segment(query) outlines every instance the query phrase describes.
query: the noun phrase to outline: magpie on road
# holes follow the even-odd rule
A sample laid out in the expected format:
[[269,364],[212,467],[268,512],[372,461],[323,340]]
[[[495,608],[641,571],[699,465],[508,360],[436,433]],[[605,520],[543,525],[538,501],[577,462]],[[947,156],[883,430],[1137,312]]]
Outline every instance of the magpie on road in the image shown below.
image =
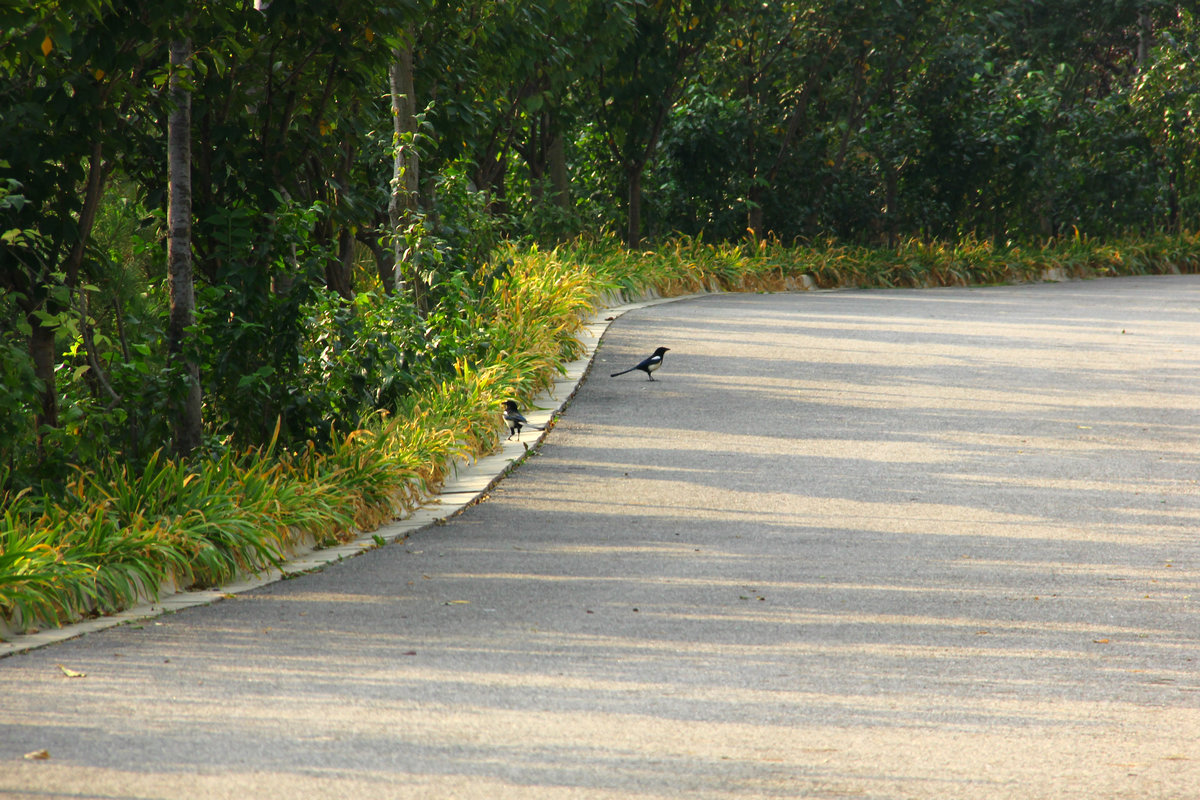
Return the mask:
[[612,373],[611,377],[616,377],[637,370],[645,371],[649,380],[654,381],[652,373],[662,365],[664,358],[664,354],[671,348],[663,347],[658,347],[651,356],[648,357],[633,367],[623,371]]
[[504,418],[508,427],[510,432],[507,438],[511,439],[515,434],[520,442],[520,432],[523,427],[529,427],[536,430],[545,430],[544,426],[536,425],[528,422],[525,416],[520,413],[519,408],[516,402],[512,400],[506,400],[504,404],[505,411]]

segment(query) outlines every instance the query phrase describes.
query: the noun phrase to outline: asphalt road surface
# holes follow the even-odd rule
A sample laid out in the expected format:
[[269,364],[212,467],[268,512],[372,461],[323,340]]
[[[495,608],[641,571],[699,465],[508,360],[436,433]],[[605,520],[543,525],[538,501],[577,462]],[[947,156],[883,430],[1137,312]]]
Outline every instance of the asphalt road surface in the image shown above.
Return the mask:
[[[630,312],[609,329],[591,374],[540,450],[483,501],[442,525],[336,566],[222,601],[0,660],[0,798],[810,798],[1090,800],[1200,798],[1200,277],[1156,277],[991,288],[711,296]],[[661,345],[672,348],[652,383],[640,372],[609,379]]]

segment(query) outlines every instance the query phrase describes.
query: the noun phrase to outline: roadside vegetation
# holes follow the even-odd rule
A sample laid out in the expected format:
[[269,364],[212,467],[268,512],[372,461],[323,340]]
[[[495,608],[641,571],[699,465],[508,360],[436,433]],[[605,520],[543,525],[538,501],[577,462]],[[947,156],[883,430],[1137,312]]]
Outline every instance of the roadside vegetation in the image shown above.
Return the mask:
[[529,398],[548,386],[562,366],[582,352],[574,334],[590,318],[602,296],[676,295],[702,291],[778,291],[805,285],[822,288],[919,287],[990,284],[1068,278],[1200,272],[1200,238],[1163,236],[1102,244],[1079,239],[1043,247],[1001,250],[980,242],[956,246],[912,242],[894,250],[834,245],[798,249],[777,244],[715,245],[681,240],[650,250],[633,252],[613,241],[578,242],[549,249],[501,249],[498,259],[507,266],[463,325],[488,343],[476,359],[457,361],[453,377],[419,384],[390,410],[370,413],[345,432],[332,431],[327,447],[285,448],[274,437],[265,447],[221,448],[187,460],[171,459],[158,450],[138,466],[104,458],[90,468],[74,467],[62,492],[7,491],[0,499],[0,607],[14,628],[63,623],[91,614],[112,613],[140,599],[156,597],[160,587],[211,587],[280,562],[296,545],[333,543],[376,528],[410,512],[435,493],[456,459],[469,460],[495,448],[501,429],[500,404],[509,397]]
[[345,0],[329,3],[160,0],[55,0],[0,8],[0,616],[17,629],[110,612],[163,587],[211,586],[276,562],[301,542],[332,543],[406,512],[437,488],[452,463],[495,447],[502,399],[533,397],[580,348],[573,334],[611,296],[841,287],[928,287],[1197,270],[1200,203],[1200,22],[1190,4],[1163,0],[870,0],[858,3],[739,0],[544,0],[530,3]]

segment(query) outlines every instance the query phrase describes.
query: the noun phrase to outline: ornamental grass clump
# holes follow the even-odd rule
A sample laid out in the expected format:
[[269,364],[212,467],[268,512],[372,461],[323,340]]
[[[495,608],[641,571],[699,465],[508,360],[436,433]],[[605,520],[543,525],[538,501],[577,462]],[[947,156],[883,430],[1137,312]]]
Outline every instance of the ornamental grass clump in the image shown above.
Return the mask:
[[154,524],[160,539],[172,547],[171,577],[179,586],[216,585],[244,573],[254,573],[275,565],[305,536],[321,536],[329,530],[350,525],[335,482],[300,478],[275,456],[273,442],[269,447],[236,453],[228,450],[213,458],[192,463],[164,459],[157,453],[141,471],[122,466],[82,478],[83,495],[104,500],[106,512],[118,527],[135,528],[142,519]]
[[528,379],[543,380],[560,369],[563,363],[579,357],[584,351],[575,336],[595,309],[598,295],[606,287],[597,272],[584,262],[573,258],[557,249],[545,252],[534,249],[523,255],[514,253],[506,275],[495,278],[488,300],[481,313],[487,332],[488,350],[483,360],[485,364],[501,368],[504,372],[495,379],[501,384]]
[[39,517],[27,495],[14,498],[4,498],[6,507],[0,519],[0,597],[3,601],[3,609],[15,628],[23,628],[43,620],[58,620],[75,608],[83,607],[89,601],[89,590],[96,570],[96,566],[78,558],[81,554],[66,547],[64,529],[69,521],[61,519],[53,521]]
[[0,592],[8,618],[18,628],[50,624],[92,613],[106,613],[126,606],[147,591],[155,591],[173,567],[184,564],[179,553],[163,538],[160,526],[141,517],[132,524],[119,524],[103,501],[73,492],[73,498],[61,503],[40,503],[34,500],[19,500],[6,509],[0,532]]
[[153,455],[142,469],[110,463],[93,472],[79,471],[58,499],[34,499],[26,494],[7,504],[0,532],[0,609],[14,629],[60,624],[81,617],[118,611],[139,601],[157,599],[163,587],[208,587],[279,564],[300,541],[350,527],[354,518],[346,512],[337,481],[326,475],[299,476],[267,448],[186,463]]

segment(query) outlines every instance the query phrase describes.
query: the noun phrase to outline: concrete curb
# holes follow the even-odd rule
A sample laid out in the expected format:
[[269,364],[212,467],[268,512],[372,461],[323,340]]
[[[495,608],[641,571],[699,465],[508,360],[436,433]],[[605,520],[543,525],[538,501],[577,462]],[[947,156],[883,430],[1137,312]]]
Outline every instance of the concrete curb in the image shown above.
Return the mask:
[[[533,441],[502,441],[500,451],[469,463],[459,462],[454,465],[453,477],[446,481],[439,493],[408,517],[388,524],[375,531],[361,534],[350,542],[333,547],[300,552],[277,568],[271,568],[256,576],[247,576],[219,588],[163,594],[157,601],[140,604],[121,612],[35,633],[14,635],[8,641],[0,642],[0,658],[47,646],[98,631],[196,606],[207,605],[295,575],[313,571],[381,546],[403,540],[427,526],[439,524],[477,502],[542,442],[549,431],[541,431]],[[556,380],[550,389],[535,399],[533,408],[525,413],[531,423],[542,425],[549,423],[569,402],[588,373],[602,337],[611,323],[628,311],[700,296],[707,292],[668,298],[654,298],[601,309],[577,336],[586,349],[582,357],[566,365],[566,374]]]

